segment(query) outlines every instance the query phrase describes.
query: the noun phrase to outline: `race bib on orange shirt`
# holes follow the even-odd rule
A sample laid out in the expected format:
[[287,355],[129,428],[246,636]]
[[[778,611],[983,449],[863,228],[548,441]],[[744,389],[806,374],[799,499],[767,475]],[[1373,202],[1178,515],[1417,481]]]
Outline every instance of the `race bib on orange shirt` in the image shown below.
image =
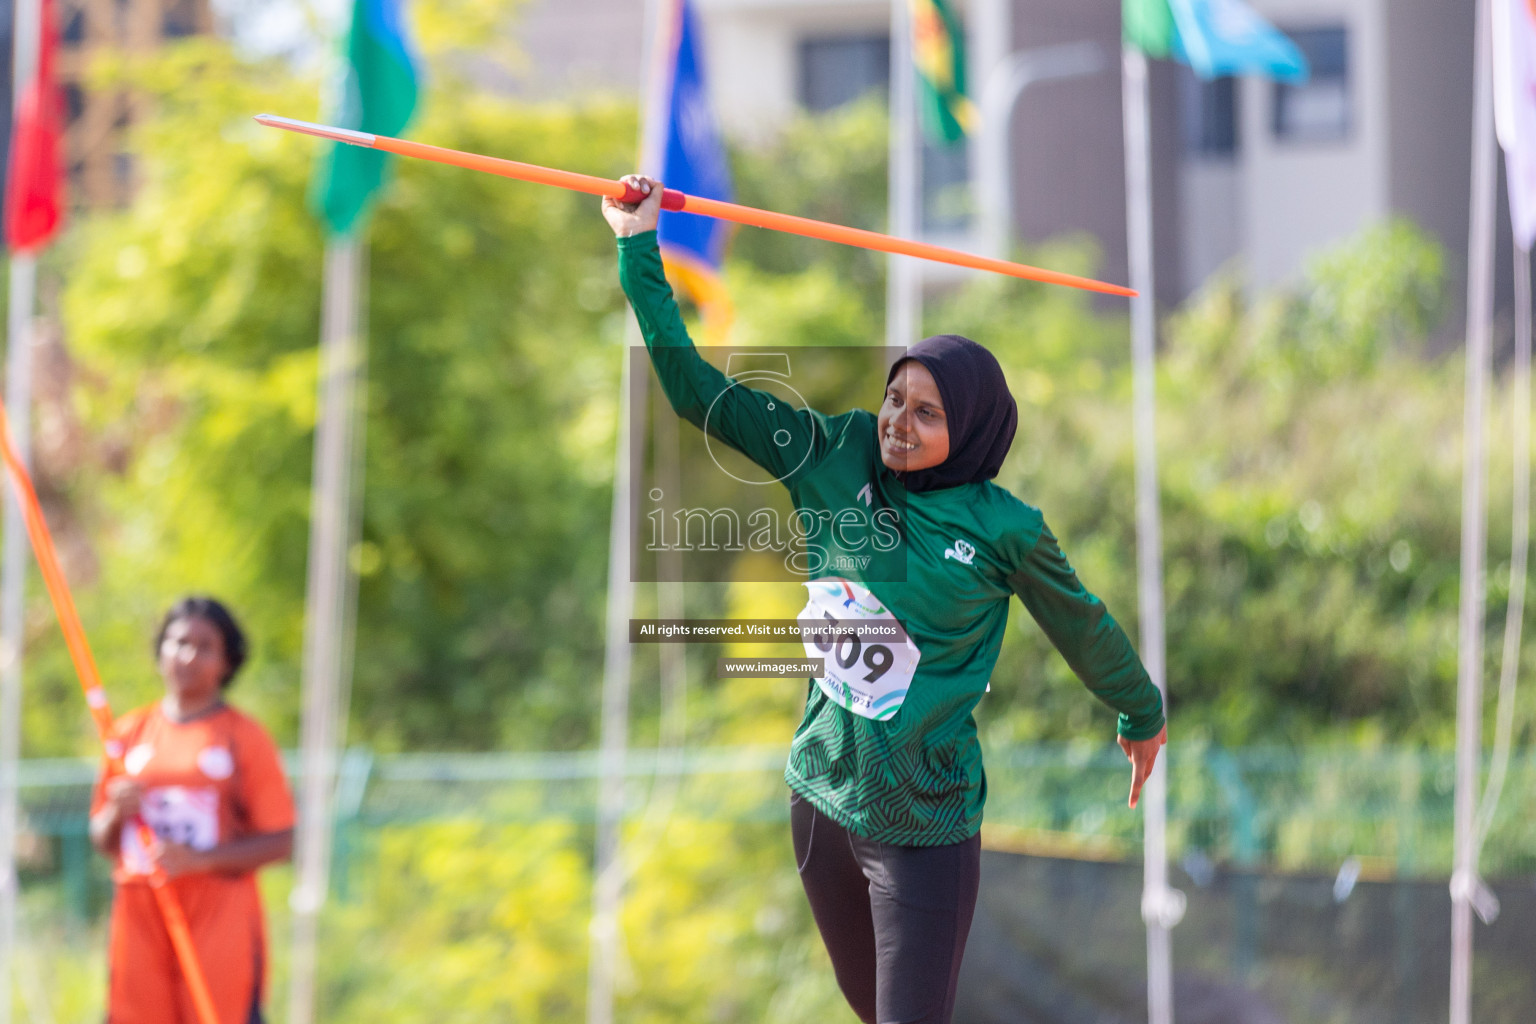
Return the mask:
[[[202,852],[214,848],[219,842],[218,816],[219,806],[218,792],[212,787],[165,786],[148,789],[142,798],[140,814],[147,825],[161,841],[178,843]],[[126,827],[122,830],[121,847],[124,866],[134,873],[149,873],[149,861],[136,828]]]

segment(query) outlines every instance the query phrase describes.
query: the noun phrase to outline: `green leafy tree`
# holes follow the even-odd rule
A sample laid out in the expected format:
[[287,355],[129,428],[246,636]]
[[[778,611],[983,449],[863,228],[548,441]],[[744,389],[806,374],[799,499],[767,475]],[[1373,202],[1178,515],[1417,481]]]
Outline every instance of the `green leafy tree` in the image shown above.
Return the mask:
[[[599,629],[621,319],[609,234],[587,198],[417,162],[401,163],[375,219],[369,255],[366,499],[361,542],[351,554],[360,575],[354,737],[382,748],[576,747],[591,740],[590,696],[600,663]],[[128,211],[95,220],[77,235],[64,305],[68,344],[83,368],[73,410],[115,459],[82,466],[74,496],[100,566],[91,621],[107,665],[124,667],[112,693],[125,705],[156,690],[142,653],[154,610],[185,589],[224,593],[249,621],[259,655],[241,695],[292,737],[303,607],[320,286],[321,234],[303,202],[315,151],[312,141],[255,126],[249,112],[275,106],[311,117],[308,82],[274,95],[269,69],[240,64],[215,44],[184,47],[137,76],[156,97],[157,113],[138,133],[146,182]],[[515,150],[530,160],[612,174],[624,169],[633,134],[633,111],[609,104],[574,110],[515,108],[456,88],[441,83],[418,133],[426,141],[479,151]]]

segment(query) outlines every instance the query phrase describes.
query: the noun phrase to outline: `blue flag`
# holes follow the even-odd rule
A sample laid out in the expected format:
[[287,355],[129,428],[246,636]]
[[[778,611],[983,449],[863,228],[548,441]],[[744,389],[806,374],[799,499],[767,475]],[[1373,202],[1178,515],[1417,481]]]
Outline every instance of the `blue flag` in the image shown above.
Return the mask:
[[1171,40],[1172,56],[1191,67],[1201,79],[1207,80],[1226,75],[1258,74],[1288,83],[1302,83],[1310,76],[1307,59],[1292,41],[1240,0],[1168,0],[1176,30]]
[[[690,0],[678,0],[670,40],[667,83],[661,97],[668,111],[658,177],[667,187],[700,197],[728,201],[732,199],[730,174],[725,151],[708,99],[697,24]],[[688,213],[663,212],[657,235],[669,275],[699,307],[712,332],[723,332],[731,317],[731,305],[719,273],[729,238],[729,223]]]

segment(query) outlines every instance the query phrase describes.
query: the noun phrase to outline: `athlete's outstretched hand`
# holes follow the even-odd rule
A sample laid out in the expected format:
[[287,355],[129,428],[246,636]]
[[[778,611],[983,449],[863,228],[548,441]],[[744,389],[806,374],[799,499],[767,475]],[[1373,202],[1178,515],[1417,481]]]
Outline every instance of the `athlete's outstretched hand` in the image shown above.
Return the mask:
[[1129,799],[1129,807],[1135,808],[1139,800],[1140,793],[1144,783],[1151,773],[1160,749],[1167,741],[1166,724],[1156,737],[1144,740],[1129,740],[1122,736],[1117,737],[1120,746],[1132,764],[1132,781]]
[[618,237],[625,237],[653,230],[657,227],[663,190],[662,184],[648,177],[633,174],[622,177],[622,182],[647,194],[645,199],[637,204],[627,204],[605,196],[602,200],[602,213]]

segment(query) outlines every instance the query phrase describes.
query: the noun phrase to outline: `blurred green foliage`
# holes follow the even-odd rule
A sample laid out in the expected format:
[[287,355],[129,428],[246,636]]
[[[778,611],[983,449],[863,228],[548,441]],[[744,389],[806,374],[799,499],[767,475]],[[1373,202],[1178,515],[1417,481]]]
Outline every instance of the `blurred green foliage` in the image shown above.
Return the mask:
[[[351,554],[360,575],[355,737],[382,748],[572,747],[592,739],[586,694],[602,663],[598,636],[621,321],[610,235],[587,198],[413,161],[396,166],[396,182],[377,212],[369,249],[366,501],[361,541]],[[69,350],[81,369],[69,408],[94,451],[66,478],[100,573],[85,593],[114,698],[125,707],[156,692],[142,640],[156,610],[184,590],[213,590],[234,602],[256,639],[257,660],[235,693],[292,740],[308,524],[322,238],[303,203],[315,143],[251,124],[248,113],[270,107],[312,117],[302,84],[275,95],[267,76],[203,44],[182,49],[145,78],[158,92],[157,113],[138,134],[147,180],[126,212],[93,219],[75,235],[63,310]],[[516,108],[452,88],[441,84],[417,135],[434,143],[616,174],[624,169],[634,131],[632,110],[612,105],[570,110]],[[59,720],[34,730],[42,754],[75,743]],[[68,683],[65,668],[39,665],[37,688]]]
[[[1252,299],[1231,277],[1218,277],[1165,322],[1159,380],[1158,436],[1165,557],[1168,669],[1176,734],[1228,746],[1329,741],[1450,745],[1454,714],[1459,528],[1461,360],[1426,356],[1424,342],[1440,302],[1442,254],[1423,232],[1398,221],[1368,232],[1315,260],[1295,287]],[[1134,634],[1137,618],[1129,376],[1122,326],[1091,315],[1078,294],[980,282],[929,313],[929,327],[972,331],[999,352],[1021,404],[1019,437],[999,481],[1044,512],[1085,580]],[[1081,736],[1091,715],[1069,673],[1021,612],[978,717],[995,742]],[[1509,393],[1500,390],[1493,417],[1489,621],[1500,623],[1508,591]],[[1525,696],[1518,740],[1530,742],[1530,696]],[[1044,253],[1037,263],[1069,264],[1059,253]],[[1521,663],[1529,670],[1533,647],[1524,643]]]
[[[885,104],[877,95],[872,95],[821,116],[797,118],[772,140],[750,148],[736,147],[731,164],[734,183],[740,203],[869,230],[884,230],[887,211],[887,129]],[[736,263],[788,279],[813,269],[836,283],[844,301],[855,300],[878,318],[884,306],[885,257],[869,251],[774,231],[738,229],[730,252]],[[861,336],[861,344],[879,344],[875,330]],[[753,290],[732,284],[734,294],[750,295]]]
[[[456,821],[389,828],[370,833],[368,864],[354,898],[339,904],[328,925],[327,949],[335,952],[326,976],[326,1020],[412,1020],[438,1017],[446,1006],[464,1024],[511,1020],[584,1021],[592,830],[563,823],[520,827]],[[788,838],[781,823],[749,825],[694,821],[682,811],[651,839],[633,829],[627,837],[633,868],[621,926],[625,939],[617,972],[616,1019],[641,1022],[839,1019],[841,999],[787,860]]]

